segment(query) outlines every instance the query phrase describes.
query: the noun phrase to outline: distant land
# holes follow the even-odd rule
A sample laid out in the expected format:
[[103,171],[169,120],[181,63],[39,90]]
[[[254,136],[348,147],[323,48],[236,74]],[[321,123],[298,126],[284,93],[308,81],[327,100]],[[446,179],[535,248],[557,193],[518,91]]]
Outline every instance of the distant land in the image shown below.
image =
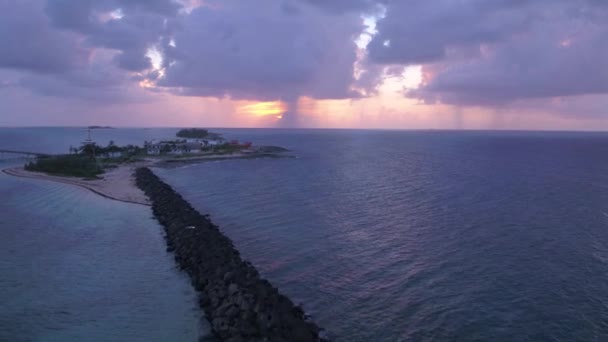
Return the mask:
[[115,127],[105,126],[88,126],[88,129],[115,129]]
[[197,128],[188,128],[186,129],[182,129],[177,132],[176,136],[181,138],[196,139],[221,139],[221,134],[209,132],[207,129]]
[[[251,142],[227,141],[219,134],[200,128],[189,128],[178,131],[175,136],[188,137],[172,140],[158,140],[145,141],[143,146],[132,145],[120,146],[111,141],[105,146],[101,146],[89,138],[81,143],[80,147],[71,147],[68,154],[42,155],[20,167],[1,170],[7,174],[19,177],[42,179],[81,186],[105,197],[121,201],[149,205],[144,195],[130,182],[136,168],[150,166],[173,167],[185,164],[232,159],[271,158],[294,158],[284,153],[289,150],[278,146],[254,146]],[[113,128],[105,126],[89,126],[90,129]]]

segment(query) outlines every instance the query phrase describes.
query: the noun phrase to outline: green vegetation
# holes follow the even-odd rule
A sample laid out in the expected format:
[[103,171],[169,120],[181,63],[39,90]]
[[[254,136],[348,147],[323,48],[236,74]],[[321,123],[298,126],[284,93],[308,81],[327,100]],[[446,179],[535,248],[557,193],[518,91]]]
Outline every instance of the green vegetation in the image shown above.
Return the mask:
[[216,140],[221,139],[221,134],[210,132],[208,130],[199,128],[189,128],[187,129],[183,129],[179,130],[176,134],[177,137],[189,139],[203,139]]
[[114,127],[106,126],[88,126],[88,129],[114,129]]
[[128,145],[123,147],[115,145],[111,140],[106,147],[99,146],[94,143],[85,144],[78,148],[70,148],[70,154],[44,157],[39,157],[36,161],[26,164],[24,168],[29,171],[42,172],[53,175],[62,176],[68,176],[88,178],[96,178],[105,171],[104,169],[114,168],[123,163],[128,163],[138,161],[140,156],[145,155],[145,150],[140,147],[132,145]]
[[218,154],[222,155],[227,154],[232,154],[237,152],[241,152],[242,146],[238,145],[222,144],[223,145],[218,145],[213,147],[213,150],[214,154]]
[[48,157],[39,157],[35,162],[31,162],[25,165],[25,169],[29,171],[42,172],[53,175],[89,178],[97,178],[97,176],[103,173],[103,170],[97,162],[96,159],[85,155],[76,154],[74,155],[63,155]]
[[142,156],[146,154],[145,149],[135,145],[117,146],[112,140],[105,148],[94,143],[82,145],[80,148],[70,148],[70,154],[80,154],[92,157],[100,158],[106,160],[112,159],[127,162],[138,156]]
[[196,128],[192,128],[188,129],[182,129],[176,133],[177,138],[178,137],[195,139],[206,138],[210,135],[209,134],[208,130],[204,129]]

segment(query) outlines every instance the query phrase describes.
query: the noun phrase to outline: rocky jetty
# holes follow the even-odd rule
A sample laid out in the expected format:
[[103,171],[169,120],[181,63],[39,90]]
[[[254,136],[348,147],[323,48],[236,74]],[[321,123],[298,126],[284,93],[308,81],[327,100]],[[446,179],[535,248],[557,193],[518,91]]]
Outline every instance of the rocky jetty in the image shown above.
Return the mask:
[[136,184],[149,196],[155,217],[165,228],[168,251],[173,251],[179,267],[190,275],[193,285],[200,293],[199,303],[211,324],[213,331],[223,341],[325,341],[320,335],[321,329],[307,317],[302,309],[281,293],[266,280],[262,278],[252,264],[243,260],[230,239],[221,233],[206,215],[202,215],[194,209],[182,197],[147,168],[136,169]]

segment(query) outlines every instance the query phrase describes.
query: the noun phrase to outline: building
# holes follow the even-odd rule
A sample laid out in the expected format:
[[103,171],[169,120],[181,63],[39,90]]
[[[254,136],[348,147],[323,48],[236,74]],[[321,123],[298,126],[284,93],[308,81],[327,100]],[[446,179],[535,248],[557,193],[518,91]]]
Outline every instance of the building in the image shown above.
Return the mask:
[[148,155],[159,155],[161,152],[163,145],[152,140],[153,141],[147,142],[149,141],[145,141],[144,146]]
[[101,157],[106,158],[118,158],[123,156],[123,152],[121,151],[106,151],[101,154]]
[[177,155],[192,153],[200,153],[205,146],[202,142],[189,142],[185,140],[163,141],[157,142],[153,140],[149,142],[145,142],[144,146],[148,155],[172,154]]
[[203,143],[197,142],[186,142],[182,147],[185,153],[199,153],[201,152],[203,147]]

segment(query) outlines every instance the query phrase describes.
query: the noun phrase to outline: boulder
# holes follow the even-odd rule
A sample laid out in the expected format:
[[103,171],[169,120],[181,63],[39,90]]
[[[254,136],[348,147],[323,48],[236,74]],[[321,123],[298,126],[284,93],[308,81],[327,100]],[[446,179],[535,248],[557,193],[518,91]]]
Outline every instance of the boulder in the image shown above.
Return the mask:
[[259,273],[251,263],[243,259],[231,240],[220,231],[218,226],[212,223],[207,215],[201,215],[196,210],[168,185],[163,182],[147,168],[138,168],[135,173],[136,183],[152,201],[152,210],[155,217],[164,228],[168,252],[173,252],[178,267],[186,272],[191,278],[193,286],[200,292],[199,305],[204,310],[214,332],[221,340],[234,342],[245,341],[295,341],[300,342],[327,341],[326,336],[320,336],[321,329],[308,318],[300,307],[296,305],[268,281],[260,277]]

